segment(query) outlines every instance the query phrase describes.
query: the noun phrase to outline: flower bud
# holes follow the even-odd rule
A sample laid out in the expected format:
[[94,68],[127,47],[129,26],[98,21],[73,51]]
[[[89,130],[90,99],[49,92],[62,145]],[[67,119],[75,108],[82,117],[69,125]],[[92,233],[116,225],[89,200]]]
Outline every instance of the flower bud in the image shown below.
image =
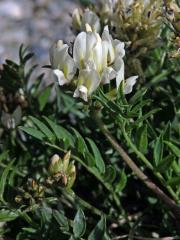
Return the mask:
[[58,173],[58,172],[62,171],[63,163],[62,165],[62,160],[59,156],[59,155],[56,154],[52,156],[51,161],[49,168],[49,172],[52,174]]
[[64,172],[66,172],[68,168],[71,155],[71,151],[69,151],[64,155],[63,160],[63,168]]
[[73,185],[75,181],[76,177],[76,168],[74,164],[72,164],[69,166],[68,173],[68,179],[67,188],[71,188]]
[[72,17],[72,24],[74,29],[78,31],[82,30],[81,29],[81,20],[82,16],[80,15],[82,15],[82,11],[80,9],[76,8],[73,12]]

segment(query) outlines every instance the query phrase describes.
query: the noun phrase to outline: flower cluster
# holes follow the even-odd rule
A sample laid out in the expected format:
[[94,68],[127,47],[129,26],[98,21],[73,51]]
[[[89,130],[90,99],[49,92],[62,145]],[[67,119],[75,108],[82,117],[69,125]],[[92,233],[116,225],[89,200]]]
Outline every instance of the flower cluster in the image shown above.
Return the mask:
[[171,26],[169,26],[173,29],[174,35],[172,40],[174,44],[174,48],[175,48],[170,55],[172,56],[170,57],[179,58],[180,56],[180,8],[177,4],[175,0],[170,0],[166,1],[166,15],[167,19]]
[[61,185],[63,187],[69,188],[70,189],[73,185],[75,181],[76,177],[76,170],[75,166],[73,162],[70,162],[71,154],[71,153],[69,150],[64,156],[62,160],[59,155],[56,154],[52,156],[51,161],[49,168],[49,172],[51,175],[52,176],[48,177],[47,182],[48,185],[52,185],[53,183],[57,183]]
[[92,28],[97,30],[95,31],[100,31],[100,21],[104,25],[108,24],[114,31],[114,35],[123,41],[127,42],[130,50],[134,51],[138,51],[140,55],[144,54],[148,49],[153,48],[157,44],[157,40],[159,36],[162,22],[163,10],[163,1],[161,0],[158,1],[154,0],[102,0],[99,7],[94,8],[94,12],[87,9],[83,14],[81,10],[75,10],[73,14],[73,25],[77,31],[83,30],[85,20]]
[[[85,27],[86,31],[83,31],[78,34],[74,42],[72,54],[69,53],[69,46],[65,44],[60,40],[55,44],[54,44],[50,50],[50,60],[53,71],[57,79],[60,86],[67,84],[75,85],[74,98],[81,97],[84,101],[88,101],[88,97],[97,89],[100,84],[108,84],[112,79],[116,79],[116,83],[117,89],[124,78],[124,63],[123,58],[125,54],[124,43],[116,39],[114,40],[110,34],[107,25],[104,29],[101,37],[97,31],[93,31],[89,24],[85,22]],[[124,93],[127,94],[131,92],[132,88],[136,81],[137,76],[133,76],[125,80],[124,89]]]

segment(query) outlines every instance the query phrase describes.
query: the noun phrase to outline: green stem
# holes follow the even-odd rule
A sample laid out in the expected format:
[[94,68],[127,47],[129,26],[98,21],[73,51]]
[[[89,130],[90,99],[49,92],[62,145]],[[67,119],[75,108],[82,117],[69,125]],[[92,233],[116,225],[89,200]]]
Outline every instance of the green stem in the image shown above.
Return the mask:
[[133,150],[136,154],[145,164],[149,169],[153,171],[154,175],[159,179],[162,184],[168,191],[170,193],[174,200],[178,201],[178,198],[176,194],[170,186],[167,186],[165,181],[163,177],[160,173],[154,171],[154,169],[152,165],[146,157],[138,150],[129,137],[126,132],[125,129],[124,124],[122,128],[123,134],[123,135],[128,144]]
[[180,206],[177,205],[173,199],[172,199],[168,196],[153,182],[147,177],[144,173],[134,162],[130,157],[124,150],[117,142],[115,139],[107,129],[104,125],[100,118],[98,118],[97,114],[94,114],[94,116],[99,127],[101,131],[105,136],[109,142],[110,142],[113,147],[119,154],[125,162],[138,177],[140,179],[144,182],[144,184],[156,194],[158,198],[162,200],[174,213],[175,216],[180,217]]

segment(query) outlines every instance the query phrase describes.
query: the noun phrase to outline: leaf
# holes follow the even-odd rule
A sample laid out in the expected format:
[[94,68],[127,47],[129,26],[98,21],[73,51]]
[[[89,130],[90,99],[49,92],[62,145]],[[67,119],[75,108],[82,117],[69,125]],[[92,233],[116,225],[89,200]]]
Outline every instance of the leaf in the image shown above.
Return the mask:
[[51,93],[52,85],[49,86],[44,89],[43,90],[39,96],[38,99],[39,104],[40,108],[40,111],[44,111],[43,110],[47,103],[50,95]]
[[96,164],[97,168],[99,169],[100,173],[104,174],[105,172],[105,165],[100,152],[96,145],[93,141],[94,140],[92,140],[88,138],[86,138],[90,145],[91,149],[92,149]]
[[130,103],[134,105],[141,100],[144,95],[146,94],[147,90],[146,88],[143,88],[141,89],[134,94],[129,101]]
[[170,142],[168,141],[164,141],[164,142],[170,149],[177,157],[180,157],[180,149],[176,146]]
[[150,117],[162,109],[160,108],[156,108],[158,109],[154,109],[149,112],[146,114],[145,114],[140,118],[136,120],[134,124],[137,126],[139,126],[139,124],[146,120]]
[[180,176],[172,178],[168,181],[169,186],[170,185],[173,186],[179,186],[180,184]]
[[5,188],[5,184],[6,184],[7,177],[12,166],[15,160],[12,160],[6,167],[2,173],[1,175],[0,184],[0,201],[5,202],[3,197]]
[[53,211],[53,216],[56,220],[58,224],[59,224],[62,231],[69,231],[69,225],[67,217],[66,217],[62,211],[54,210]]
[[86,144],[83,138],[80,134],[76,129],[72,128],[73,131],[76,137],[77,141],[77,148],[78,152],[80,152],[85,158],[85,155],[89,152]]
[[84,235],[86,228],[86,222],[84,212],[80,209],[79,209],[76,214],[75,219],[74,217],[73,228],[73,232],[76,238],[79,238]]
[[175,159],[175,157],[171,155],[168,156],[162,160],[158,166],[156,168],[158,172],[164,173],[164,172],[168,171],[172,164]]
[[116,176],[116,170],[114,166],[110,165],[106,167],[105,175],[104,180],[107,182],[111,183],[115,180]]
[[22,126],[18,128],[20,129],[33,137],[38,139],[39,140],[43,140],[45,137],[45,135],[40,131],[36,129],[29,127],[25,127]]
[[164,146],[163,141],[163,136],[162,134],[158,137],[157,137],[154,143],[154,150],[153,152],[154,162],[157,167],[158,165],[162,160],[163,154],[163,144]]
[[124,169],[123,169],[120,174],[120,179],[118,183],[117,183],[115,188],[115,192],[119,192],[123,190],[125,187],[127,183],[127,177],[125,173]]
[[148,144],[147,128],[147,125],[146,124],[144,125],[138,129],[137,134],[137,146],[140,152],[145,153],[147,152]]
[[31,116],[29,117],[33,122],[41,131],[48,139],[52,140],[54,137],[54,135],[50,129],[42,122],[36,118]]
[[30,227],[24,227],[21,229],[29,233],[35,234],[37,231],[38,230]]
[[171,133],[171,124],[169,121],[165,128],[163,135],[163,139],[166,141],[170,141]]
[[106,219],[103,215],[101,218],[101,219],[96,226],[92,231],[88,237],[88,240],[98,240],[103,239],[104,236],[106,231]]
[[7,222],[15,220],[19,215],[15,212],[13,211],[3,209],[1,210],[0,211],[0,222]]
[[44,116],[43,118],[45,119],[53,131],[56,136],[58,140],[63,140],[63,141],[65,144],[66,148],[70,147],[70,146],[74,147],[74,140],[72,135],[64,128],[58,125],[48,118]]
[[1,162],[6,159],[7,159],[9,152],[7,149],[6,151],[5,151],[1,154],[0,155],[0,162]]

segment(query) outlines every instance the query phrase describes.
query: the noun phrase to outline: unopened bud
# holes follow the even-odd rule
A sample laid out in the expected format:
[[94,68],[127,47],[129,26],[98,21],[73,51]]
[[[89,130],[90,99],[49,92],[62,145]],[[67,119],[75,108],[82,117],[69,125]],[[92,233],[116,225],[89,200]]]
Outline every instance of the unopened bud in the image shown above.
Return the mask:
[[79,31],[81,28],[81,14],[82,14],[80,10],[78,8],[76,9],[75,9],[72,15],[72,24],[74,28],[74,29]]
[[18,195],[15,197],[16,204],[17,203],[21,203],[22,201],[22,196]]
[[68,173],[68,181],[67,188],[71,188],[74,184],[76,177],[76,168],[74,164],[72,164],[69,166]]
[[68,168],[71,155],[71,151],[69,151],[64,155],[63,160],[63,168],[64,172],[66,172]]
[[52,156],[51,161],[49,168],[49,172],[52,174],[54,174],[61,171],[62,169],[62,161],[60,157],[58,157],[60,156],[56,154]]

